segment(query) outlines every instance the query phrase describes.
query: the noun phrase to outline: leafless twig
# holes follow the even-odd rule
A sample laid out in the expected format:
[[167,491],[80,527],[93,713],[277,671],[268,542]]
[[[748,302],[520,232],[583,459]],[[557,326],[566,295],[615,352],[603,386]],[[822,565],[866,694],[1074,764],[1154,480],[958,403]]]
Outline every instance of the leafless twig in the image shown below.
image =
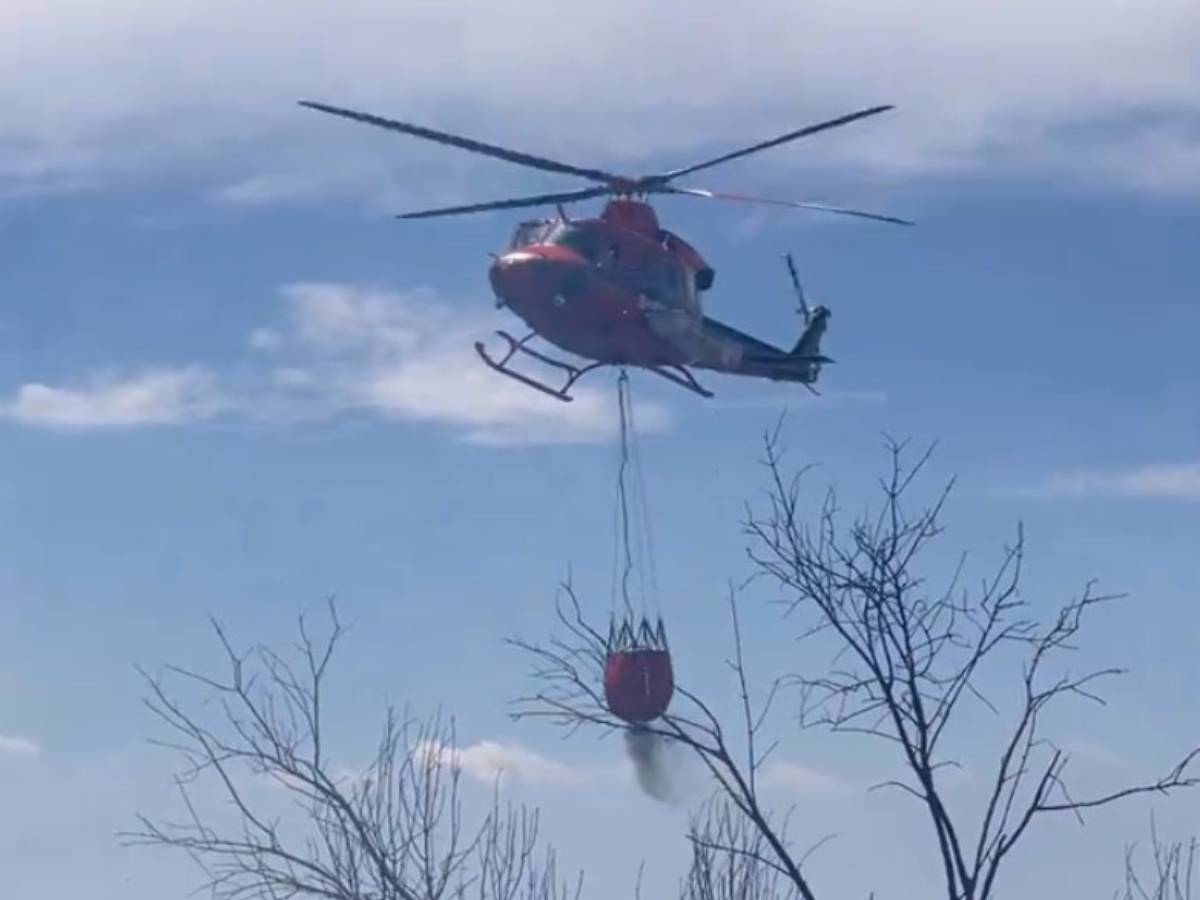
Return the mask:
[[[184,765],[177,779],[185,816],[179,823],[166,823],[139,816],[139,827],[122,836],[127,843],[170,847],[185,851],[204,869],[212,896],[224,899],[310,897],[338,900],[572,900],[579,892],[558,881],[553,851],[539,851],[537,812],[503,805],[497,796],[481,822],[472,827],[465,822],[460,788],[461,768],[453,722],[437,718],[418,722],[389,709],[372,760],[362,771],[341,773],[333,764],[325,723],[327,670],[345,631],[331,602],[329,637],[316,640],[301,617],[296,651],[287,658],[266,647],[239,653],[219,624],[212,624],[225,655],[226,674],[214,677],[170,666],[158,677],[143,672],[149,691],[146,704],[171,736],[160,743],[180,756]],[[233,818],[200,811],[214,792],[233,808]],[[197,688],[210,697],[206,703],[187,703],[180,695]]]
[[[1073,676],[1060,663],[1074,648],[1086,615],[1113,596],[1097,594],[1091,584],[1045,623],[1038,623],[1019,593],[1025,540],[1019,528],[1015,544],[1005,549],[995,570],[974,593],[961,588],[962,564],[944,589],[934,592],[916,572],[921,553],[942,534],[941,516],[953,485],[947,485],[928,506],[909,509],[908,497],[933,448],[906,465],[904,444],[889,441],[890,471],[880,483],[881,505],[878,513],[860,515],[843,529],[836,493],[828,491],[811,525],[802,517],[800,479],[784,476],[777,435],[767,438],[765,466],[771,483],[765,512],[749,512],[750,555],[759,572],[791,595],[790,614],[803,618],[803,633],[832,635],[837,649],[830,671],[802,678],[804,723],[881,740],[898,751],[912,780],[887,782],[921,801],[935,834],[949,900],[985,900],[992,897],[1000,867],[1037,818],[1046,813],[1081,812],[1139,794],[1167,792],[1197,784],[1192,765],[1200,751],[1194,749],[1161,778],[1120,788],[1094,798],[1073,798],[1063,778],[1070,758],[1042,734],[1046,713],[1066,699],[1101,702],[1098,684],[1121,670],[1101,667]],[[943,750],[948,728],[963,701],[972,698],[998,714],[998,707],[980,691],[976,678],[984,663],[1008,648],[1024,656],[1013,726],[1000,753],[983,813],[975,823],[950,814],[938,774],[956,761]]]
[[1151,870],[1147,873],[1139,869],[1137,862],[1137,848],[1133,844],[1126,848],[1124,864],[1124,887],[1114,895],[1114,900],[1192,900],[1195,883],[1195,871],[1200,843],[1196,838],[1183,842],[1166,842],[1159,836],[1156,824],[1152,818],[1151,825]]
[[[779,688],[779,681],[772,684],[760,706],[752,699],[735,594],[730,592],[730,606],[733,635],[732,657],[728,662],[742,703],[741,748],[709,705],[680,682],[675,690],[678,701],[664,717],[644,727],[650,734],[691,749],[714,780],[721,795],[761,838],[763,858],[785,874],[792,888],[802,900],[815,900],[815,894],[802,869],[803,860],[794,856],[781,830],[777,828],[761,799],[756,776],[771,747],[761,751],[759,737]],[[515,639],[512,643],[527,653],[533,661],[533,678],[539,690],[518,700],[514,716],[518,719],[542,719],[572,732],[584,726],[615,732],[627,727],[607,709],[602,691],[602,678],[608,650],[606,637],[586,619],[570,583],[564,585],[557,608],[562,634],[542,644]]]

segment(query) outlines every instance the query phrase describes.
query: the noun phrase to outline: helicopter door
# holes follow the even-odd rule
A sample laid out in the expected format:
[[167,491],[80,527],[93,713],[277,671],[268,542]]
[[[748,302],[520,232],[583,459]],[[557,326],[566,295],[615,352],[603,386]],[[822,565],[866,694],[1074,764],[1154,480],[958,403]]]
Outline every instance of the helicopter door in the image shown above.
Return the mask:
[[684,310],[693,315],[698,315],[700,310],[692,271],[674,259],[667,259],[655,264],[656,279],[663,302],[673,308]]
[[699,317],[702,313],[702,306],[701,299],[697,290],[696,273],[691,267],[685,264],[680,264],[677,277],[681,280],[680,289],[683,295],[686,307]]
[[689,291],[690,273],[673,259],[663,259],[650,262],[647,273],[652,287],[644,295],[643,309],[647,323],[656,334],[682,350],[690,357],[700,336],[702,321],[694,293]]

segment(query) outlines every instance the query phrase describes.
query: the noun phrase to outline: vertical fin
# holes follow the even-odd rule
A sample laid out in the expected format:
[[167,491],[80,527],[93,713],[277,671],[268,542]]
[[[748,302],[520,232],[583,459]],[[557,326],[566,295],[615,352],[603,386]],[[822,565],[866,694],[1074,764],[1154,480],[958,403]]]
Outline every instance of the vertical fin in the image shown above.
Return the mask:
[[830,310],[823,306],[818,306],[812,313],[808,320],[805,330],[790,353],[794,356],[817,357],[821,356],[820,347],[820,341],[827,327],[827,321],[830,315]]

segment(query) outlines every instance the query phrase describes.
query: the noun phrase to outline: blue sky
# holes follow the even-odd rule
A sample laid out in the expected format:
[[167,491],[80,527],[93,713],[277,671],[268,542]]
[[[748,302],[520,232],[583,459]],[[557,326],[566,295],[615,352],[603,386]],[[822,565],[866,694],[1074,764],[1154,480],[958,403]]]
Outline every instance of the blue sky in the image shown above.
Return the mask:
[[[114,846],[136,811],[171,812],[170,761],[153,748],[134,663],[218,664],[206,618],[216,615],[244,642],[289,640],[294,616],[334,593],[355,628],[337,670],[338,722],[348,766],[375,732],[385,700],[452,709],[484,780],[498,757],[515,767],[505,790],[540,806],[567,865],[588,868],[589,897],[630,888],[643,857],[650,885],[668,889],[682,873],[684,810],[660,807],[633,787],[615,742],[572,741],[505,715],[526,668],[502,639],[549,630],[555,586],[570,567],[590,608],[609,609],[615,398],[604,375],[567,408],[496,380],[472,357],[470,343],[498,322],[485,280],[486,254],[507,242],[512,215],[412,224],[389,219],[401,209],[543,189],[559,181],[297,110],[301,96],[375,110],[580,162],[641,172],[663,168],[861,106],[894,101],[892,114],[713,172],[709,187],[866,206],[919,220],[914,230],[675,199],[658,204],[663,222],[697,245],[718,271],[707,312],[783,345],[798,331],[780,254],[794,251],[809,293],[832,307],[824,397],[710,375],[711,403],[635,375],[661,598],[684,677],[724,697],[725,583],[747,575],[739,516],[763,486],[758,438],[786,407],[790,459],[821,464],[813,488],[832,480],[856,503],[883,464],[882,433],[940,443],[927,486],[959,476],[941,562],[965,548],[980,575],[1021,520],[1031,543],[1027,596],[1047,608],[1092,578],[1131,597],[1097,616],[1087,657],[1131,668],[1106,711],[1070,710],[1055,736],[1077,750],[1079,786],[1098,790],[1133,773],[1156,774],[1200,735],[1193,711],[1200,504],[1200,254],[1200,13],[1188,2],[924,4],[921,14],[875,0],[801,10],[769,1],[737,16],[715,2],[638,15],[622,1],[566,19],[540,3],[518,3],[498,18],[485,5],[350,3],[297,15],[289,4],[41,4],[17,0],[0,17],[0,372],[0,896],[17,900],[182,898],[198,881],[187,861]],[[894,770],[886,757],[840,740],[795,733],[782,716],[778,806],[797,805],[797,840],[841,834],[812,864],[824,897],[922,897],[933,845],[913,807],[861,788]],[[1150,807],[1135,804],[1090,817],[1087,829],[1048,826],[1013,864],[1006,897],[1070,877],[1079,897],[1115,886],[1124,841],[1143,838]],[[781,632],[767,592],[750,593],[745,612],[762,675],[813,664]],[[1195,831],[1200,795],[1156,808],[1176,834]],[[961,756],[982,765],[991,753],[986,725],[960,735]]]

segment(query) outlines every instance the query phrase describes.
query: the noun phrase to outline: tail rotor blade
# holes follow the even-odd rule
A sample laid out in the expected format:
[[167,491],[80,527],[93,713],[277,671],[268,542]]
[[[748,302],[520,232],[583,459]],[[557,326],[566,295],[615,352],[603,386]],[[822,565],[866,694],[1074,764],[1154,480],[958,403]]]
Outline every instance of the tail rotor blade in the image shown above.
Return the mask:
[[812,318],[803,289],[796,270],[793,258],[791,253],[786,253],[785,258],[793,285],[797,296],[801,312],[806,322]]

